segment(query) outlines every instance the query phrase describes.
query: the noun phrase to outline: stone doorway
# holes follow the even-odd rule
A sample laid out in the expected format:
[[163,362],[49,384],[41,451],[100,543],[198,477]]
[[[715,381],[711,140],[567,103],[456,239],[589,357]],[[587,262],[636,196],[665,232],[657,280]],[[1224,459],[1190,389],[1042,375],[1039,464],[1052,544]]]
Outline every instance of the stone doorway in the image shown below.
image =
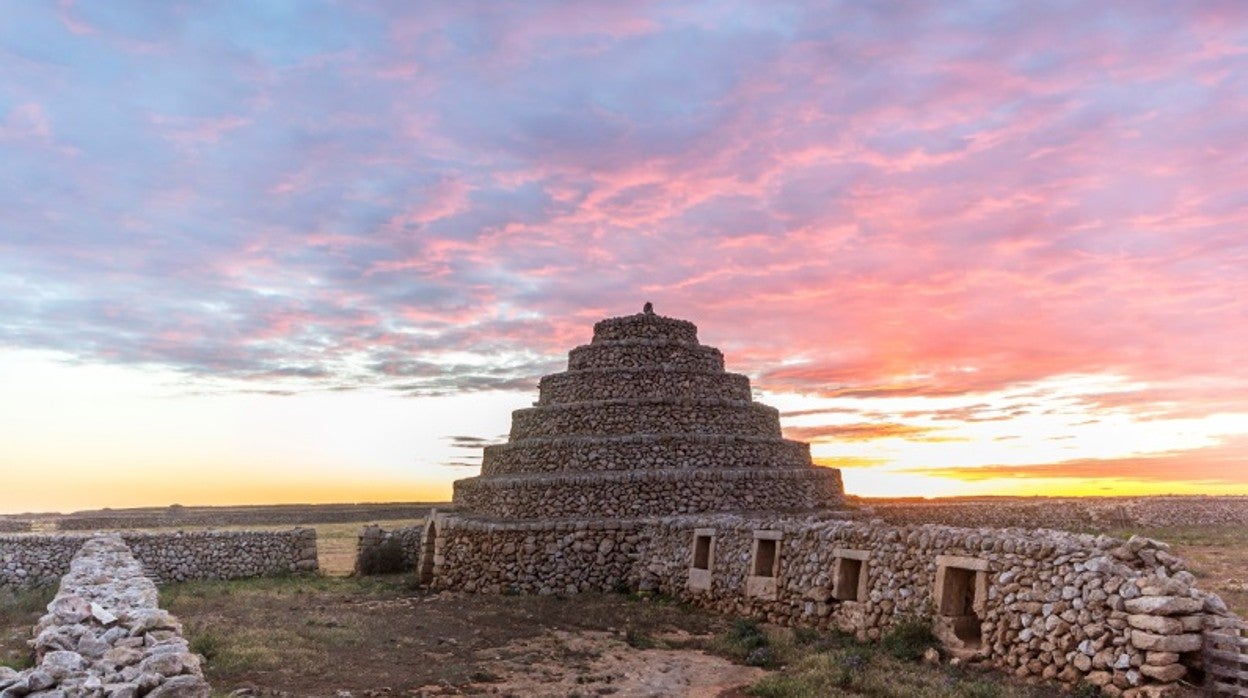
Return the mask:
[[425,529],[422,542],[418,573],[418,580],[421,585],[427,586],[433,582],[436,551],[436,540],[437,534],[436,523],[431,519]]
[[937,615],[934,632],[948,650],[956,656],[970,657],[977,653],[983,644],[982,625],[984,618],[987,593],[987,560],[957,556],[937,556],[936,600]]

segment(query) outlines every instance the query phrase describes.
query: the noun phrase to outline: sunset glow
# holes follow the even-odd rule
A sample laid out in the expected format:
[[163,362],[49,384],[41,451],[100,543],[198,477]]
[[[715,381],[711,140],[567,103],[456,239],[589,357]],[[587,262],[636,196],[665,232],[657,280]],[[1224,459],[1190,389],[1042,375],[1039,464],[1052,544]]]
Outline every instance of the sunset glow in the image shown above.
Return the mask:
[[477,474],[481,445],[505,438],[511,411],[535,401],[538,377],[565,369],[566,351],[589,340],[593,321],[653,304],[659,313],[697,322],[702,342],[722,348],[729,370],[750,375],[757,399],[780,409],[787,436],[811,442],[816,462],[841,468],[847,492],[864,495],[1248,493],[1248,3],[836,3],[223,3],[65,2],[0,5],[0,513],[162,504],[445,500],[452,480]]

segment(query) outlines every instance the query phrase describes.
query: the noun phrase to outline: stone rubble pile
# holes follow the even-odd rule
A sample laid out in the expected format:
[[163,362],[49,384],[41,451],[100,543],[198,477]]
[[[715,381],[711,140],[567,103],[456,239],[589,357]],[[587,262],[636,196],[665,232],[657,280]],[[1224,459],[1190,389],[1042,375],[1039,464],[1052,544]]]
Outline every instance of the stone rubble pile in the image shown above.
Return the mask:
[[158,591],[119,535],[94,538],[82,544],[46,613],[35,628],[36,667],[19,673],[0,667],[0,697],[5,698],[125,698],[143,696],[154,698],[197,698],[211,695],[202,674],[199,657],[190,651],[178,620],[158,606]]

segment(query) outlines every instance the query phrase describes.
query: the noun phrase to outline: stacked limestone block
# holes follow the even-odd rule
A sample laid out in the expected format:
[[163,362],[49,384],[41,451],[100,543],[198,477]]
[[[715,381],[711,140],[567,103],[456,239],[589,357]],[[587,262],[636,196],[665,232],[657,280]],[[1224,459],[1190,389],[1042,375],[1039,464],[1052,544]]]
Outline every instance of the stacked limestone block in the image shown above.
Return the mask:
[[[318,570],[316,532],[310,528],[297,528],[285,531],[124,532],[120,534],[152,579],[158,584],[203,579],[229,579],[294,572],[312,572]],[[54,583],[69,569],[71,561],[80,548],[91,537],[81,534],[55,534],[49,535],[0,536],[0,587],[28,587]]]
[[158,591],[119,535],[92,539],[82,546],[61,582],[59,592],[35,628],[36,667],[19,673],[0,667],[0,696],[90,696],[207,697],[211,692],[201,673],[199,657],[190,652],[178,620],[158,606]]
[[645,312],[597,322],[591,343],[571,350],[567,371],[542,378],[536,406],[514,412],[509,443],[485,449],[481,476],[455,482],[455,500],[472,516],[513,521],[583,518],[631,518],[732,511],[800,512],[841,506],[843,493],[838,470],[813,467],[807,444],[782,439],[778,411],[752,401],[748,377],[725,372],[720,350],[699,344],[694,324]]
[[[1124,541],[1112,537],[1041,530],[948,527],[933,525],[899,527],[881,522],[819,520],[815,517],[760,518],[720,515],[667,518],[648,528],[637,573],[641,589],[658,589],[693,604],[730,614],[756,616],[780,624],[839,629],[875,641],[894,624],[907,618],[932,616],[939,629],[942,615],[938,591],[942,559],[983,571],[983,587],[975,593],[976,646],[967,653],[1021,677],[1056,680],[1071,688],[1083,682],[1098,686],[1103,696],[1181,696],[1180,681],[1187,680],[1202,647],[1201,631],[1233,618],[1220,598],[1196,588],[1194,577],[1164,543],[1137,537]],[[759,530],[771,531],[778,543],[773,595],[751,594],[752,545]],[[690,585],[694,531],[714,536],[708,584]],[[857,588],[837,590],[838,556],[862,561]]]

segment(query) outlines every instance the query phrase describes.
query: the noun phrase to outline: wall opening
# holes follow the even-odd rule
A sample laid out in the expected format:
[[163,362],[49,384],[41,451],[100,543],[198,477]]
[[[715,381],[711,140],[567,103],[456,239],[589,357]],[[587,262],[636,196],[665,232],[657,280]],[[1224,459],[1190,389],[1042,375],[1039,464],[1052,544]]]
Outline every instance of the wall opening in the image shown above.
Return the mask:
[[832,597],[839,601],[866,601],[868,594],[868,564],[869,552],[865,550],[841,548],[834,548],[833,553],[834,564],[832,580],[833,584]]
[[436,524],[431,520],[424,533],[421,549],[418,578],[419,584],[428,585],[432,583],[434,578],[434,568],[436,549]]
[[858,589],[862,571],[863,561],[847,558],[839,558],[837,574],[834,589],[834,598],[843,601],[859,601]]
[[754,531],[752,557],[749,569],[750,573],[746,580],[746,595],[774,601],[777,597],[777,580],[779,576],[781,555],[781,531]]
[[710,570],[710,558],[712,539],[711,535],[696,535],[694,545],[693,568],[700,570]]
[[982,624],[984,619],[987,590],[987,560],[954,556],[939,556],[937,561],[936,600],[937,615],[936,634],[949,649],[972,653],[982,646]]
[[698,590],[710,590],[712,582],[712,571],[714,564],[715,533],[714,529],[695,529],[693,538],[687,588]]
[[759,539],[755,550],[753,575],[763,577],[774,577],[778,554],[778,540]]

